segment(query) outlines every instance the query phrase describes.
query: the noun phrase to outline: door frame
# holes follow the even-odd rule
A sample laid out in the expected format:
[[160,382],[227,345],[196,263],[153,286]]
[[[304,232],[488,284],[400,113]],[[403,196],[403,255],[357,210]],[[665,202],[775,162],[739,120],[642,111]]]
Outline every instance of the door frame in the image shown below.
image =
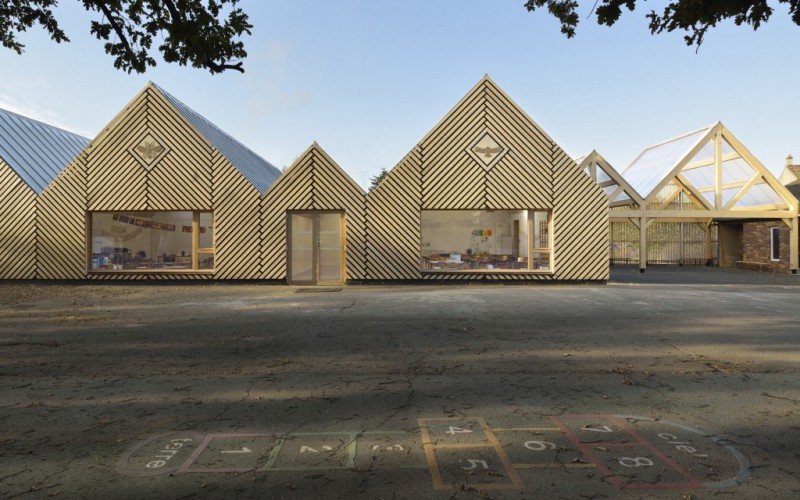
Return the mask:
[[[346,274],[346,219],[344,210],[315,210],[288,210],[286,213],[286,278],[287,284],[294,285],[341,285],[344,283]],[[321,281],[319,275],[319,259],[320,227],[319,218],[320,214],[339,214],[340,218],[340,247],[341,261],[340,265],[341,273],[339,280],[335,280]],[[292,271],[292,214],[304,214],[311,215],[312,219],[312,279],[307,281],[291,281]]]

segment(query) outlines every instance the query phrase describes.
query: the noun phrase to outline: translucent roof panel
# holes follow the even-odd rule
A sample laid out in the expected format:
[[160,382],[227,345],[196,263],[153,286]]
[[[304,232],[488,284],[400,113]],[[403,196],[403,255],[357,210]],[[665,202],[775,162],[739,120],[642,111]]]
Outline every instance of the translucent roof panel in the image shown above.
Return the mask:
[[702,193],[703,196],[712,208],[715,204],[715,192],[711,191],[707,191]]
[[622,191],[615,199],[611,200],[613,202],[628,201],[632,201],[631,199],[625,191]]
[[715,152],[714,140],[709,140],[688,163],[690,165],[696,163],[713,160]]
[[722,203],[723,207],[727,205],[735,195],[739,192],[741,188],[730,188],[722,190]]
[[666,177],[679,161],[685,157],[689,152],[708,131],[710,127],[703,129],[645,149],[622,173],[625,178],[637,192],[647,197],[657,185]]
[[89,143],[89,139],[20,115],[0,109],[0,156],[28,186],[39,195],[52,181],[85,147]]
[[698,189],[714,186],[715,184],[715,167],[714,164],[705,166],[681,171],[681,175],[691,184]]
[[722,137],[721,146],[721,155],[726,156],[733,153],[736,153],[735,149],[723,138]]
[[735,205],[735,208],[742,208],[783,203],[784,201],[772,187],[765,183],[760,183],[751,187]]
[[605,186],[603,189],[604,193],[609,197],[617,190],[618,186],[616,185],[612,185],[608,186]]
[[723,184],[728,184],[738,182],[744,182],[750,180],[755,175],[756,171],[742,158],[737,158],[722,163],[722,177]]
[[610,176],[600,167],[598,166],[596,171],[597,175],[597,182],[599,183],[606,182],[612,180]]

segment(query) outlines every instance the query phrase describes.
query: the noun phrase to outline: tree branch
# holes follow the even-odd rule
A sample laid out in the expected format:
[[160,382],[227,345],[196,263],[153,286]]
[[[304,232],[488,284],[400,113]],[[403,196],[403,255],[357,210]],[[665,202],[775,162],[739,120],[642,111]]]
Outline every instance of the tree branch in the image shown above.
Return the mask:
[[214,72],[220,73],[226,70],[230,69],[244,73],[243,63],[241,62],[234,64],[229,64],[221,63],[223,64],[218,64],[213,61],[209,59],[206,59],[206,64],[209,69]]
[[108,19],[109,23],[119,38],[129,56],[132,65],[136,65],[135,61],[136,57],[134,52],[128,41],[127,37],[122,28],[117,22],[113,14],[108,7],[105,1],[101,0],[94,0],[94,4],[98,6],[102,11],[105,17]]

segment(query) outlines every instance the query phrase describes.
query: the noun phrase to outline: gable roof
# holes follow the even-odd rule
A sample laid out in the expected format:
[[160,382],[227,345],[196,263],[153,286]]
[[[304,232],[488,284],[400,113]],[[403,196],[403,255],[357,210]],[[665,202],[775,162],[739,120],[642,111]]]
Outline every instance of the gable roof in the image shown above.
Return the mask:
[[581,170],[591,177],[603,190],[609,200],[610,206],[622,206],[634,204],[640,206],[644,206],[644,201],[642,197],[612,165],[599,153],[594,149],[590,153],[580,156],[575,160]]
[[91,141],[84,137],[6,110],[0,109],[0,158],[11,167],[14,171],[35,193],[40,194],[55,178],[84,148]]
[[246,178],[262,193],[268,189],[281,174],[280,170],[253,151],[241,143],[157,85],[151,82],[152,86],[168,100],[178,111],[190,123]]
[[716,124],[714,124],[657,144],[644,148],[628,167],[620,173],[640,195],[647,198],[653,191],[674,169],[677,164],[688,155],[691,150],[706,138],[708,134]]
[[712,125],[646,148],[639,155],[622,174],[647,202],[654,201],[664,187],[671,183],[675,184],[692,198],[695,203],[708,210],[732,211],[743,210],[796,210],[797,201],[720,121]]

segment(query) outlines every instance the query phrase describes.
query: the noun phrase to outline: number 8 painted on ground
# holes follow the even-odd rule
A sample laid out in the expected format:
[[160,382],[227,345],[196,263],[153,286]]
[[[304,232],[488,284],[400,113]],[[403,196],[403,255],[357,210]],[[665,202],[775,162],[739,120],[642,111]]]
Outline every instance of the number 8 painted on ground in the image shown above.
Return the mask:
[[654,462],[650,459],[643,457],[621,457],[617,460],[622,466],[629,467],[653,466]]

